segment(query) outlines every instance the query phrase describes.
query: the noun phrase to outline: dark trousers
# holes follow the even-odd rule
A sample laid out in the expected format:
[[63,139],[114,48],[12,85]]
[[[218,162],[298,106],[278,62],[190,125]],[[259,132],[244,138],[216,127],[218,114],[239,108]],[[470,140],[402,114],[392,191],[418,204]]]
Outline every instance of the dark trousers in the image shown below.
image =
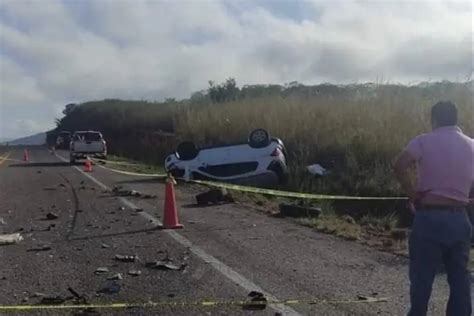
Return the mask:
[[410,290],[411,306],[408,316],[422,316],[426,315],[433,282],[439,265],[444,263],[450,289],[450,294],[446,312],[446,316],[466,316],[471,315],[471,284],[470,273],[468,269],[471,234],[471,224],[467,212],[459,211],[441,210],[418,210],[416,213],[409,242],[410,264]]

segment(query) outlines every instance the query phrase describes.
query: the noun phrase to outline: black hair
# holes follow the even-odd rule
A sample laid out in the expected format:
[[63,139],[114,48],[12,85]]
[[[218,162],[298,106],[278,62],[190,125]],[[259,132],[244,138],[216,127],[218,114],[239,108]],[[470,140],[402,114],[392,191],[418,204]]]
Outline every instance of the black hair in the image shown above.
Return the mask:
[[431,111],[431,115],[433,122],[435,122],[437,127],[450,126],[457,125],[458,119],[458,112],[456,104],[450,101],[442,101],[437,103],[432,107]]

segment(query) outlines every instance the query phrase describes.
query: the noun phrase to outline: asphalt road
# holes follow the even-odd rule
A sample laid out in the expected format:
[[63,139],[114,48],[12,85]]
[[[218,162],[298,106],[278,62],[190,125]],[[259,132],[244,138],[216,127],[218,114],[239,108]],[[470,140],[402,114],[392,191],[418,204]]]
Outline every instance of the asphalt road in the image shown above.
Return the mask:
[[[20,232],[25,239],[19,243],[0,247],[0,304],[36,304],[41,301],[41,294],[70,297],[69,287],[87,298],[87,302],[105,304],[121,302],[177,302],[172,306],[164,305],[151,308],[115,309],[96,309],[102,315],[273,315],[397,315],[406,314],[408,301],[407,261],[403,258],[374,250],[362,245],[323,234],[281,218],[275,218],[239,204],[231,204],[201,208],[194,206],[195,189],[180,185],[176,189],[181,221],[185,227],[181,230],[156,230],[162,215],[164,186],[159,180],[118,174],[96,167],[92,173],[84,174],[80,165],[74,168],[59,157],[67,158],[67,152],[58,152],[58,157],[39,147],[29,149],[30,162],[22,163],[23,148],[3,147],[0,151],[0,157],[10,151],[9,161],[0,159],[0,217],[4,220],[0,226],[0,234]],[[251,290],[263,292],[271,299],[324,300],[346,302],[314,304],[273,304],[260,311],[248,311],[238,305],[198,306],[189,303],[204,301],[244,301]],[[440,274],[433,289],[431,315],[443,315],[447,295],[445,276]],[[118,197],[108,190],[117,185],[155,196],[157,198]],[[121,273],[124,279],[114,282],[120,285],[120,292],[112,294],[98,293],[111,283],[106,278],[114,273]],[[157,270],[145,266],[146,262],[162,260],[168,258],[181,270]],[[358,295],[388,298],[386,303],[354,303]],[[42,315],[78,313],[65,310],[28,311],[28,313]],[[136,262],[120,262],[114,259],[116,254],[139,256]],[[56,220],[45,220],[47,212],[59,215]],[[109,273],[98,274],[94,272],[101,267],[109,268]],[[132,276],[127,273],[131,270],[140,270],[142,275]],[[36,249],[46,246],[51,249],[40,251]],[[8,314],[26,314],[18,311]]]

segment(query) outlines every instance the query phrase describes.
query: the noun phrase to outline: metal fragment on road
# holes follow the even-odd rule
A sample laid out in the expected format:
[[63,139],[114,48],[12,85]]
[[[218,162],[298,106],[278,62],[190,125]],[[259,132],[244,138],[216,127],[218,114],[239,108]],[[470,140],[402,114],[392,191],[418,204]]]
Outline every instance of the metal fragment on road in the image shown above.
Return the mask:
[[111,274],[108,278],[107,276],[107,280],[122,280],[123,278],[121,273],[116,273],[112,275]]
[[163,270],[180,270],[184,267],[182,266],[180,267],[176,265],[167,262],[161,261],[156,261],[154,262],[150,262],[146,263],[146,267],[154,269]]
[[134,262],[136,261],[138,257],[135,255],[115,255],[115,260],[123,262]]
[[128,274],[132,276],[137,276],[141,275],[142,272],[139,270],[132,270],[128,271]]
[[110,246],[108,244],[104,243],[102,243],[101,247],[105,249],[110,248]]
[[0,245],[9,245],[18,243],[23,240],[23,238],[20,233],[16,233],[12,234],[0,235]]
[[110,270],[106,267],[100,267],[96,269],[95,272],[96,275],[106,273],[110,272],[108,271]]

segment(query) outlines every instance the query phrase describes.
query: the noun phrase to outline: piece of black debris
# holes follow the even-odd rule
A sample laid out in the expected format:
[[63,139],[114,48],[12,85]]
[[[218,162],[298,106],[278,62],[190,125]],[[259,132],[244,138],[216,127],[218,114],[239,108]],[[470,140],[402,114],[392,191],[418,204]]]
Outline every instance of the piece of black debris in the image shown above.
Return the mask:
[[37,174],[41,174],[42,172],[43,171],[37,170]]
[[52,249],[51,246],[47,245],[43,245],[41,246],[40,246],[28,249],[27,252],[35,252],[48,251]]
[[132,270],[128,271],[128,274],[132,276],[137,276],[141,275],[142,272],[139,270]]
[[60,217],[56,214],[52,212],[50,212],[46,214],[46,220],[55,220],[59,218]]
[[49,191],[54,191],[58,189],[55,187],[47,187],[42,190]]
[[121,288],[121,286],[117,281],[113,280],[108,280],[105,285],[102,289],[98,291],[98,293],[109,294],[114,294],[120,292]]
[[135,255],[115,255],[115,260],[123,262],[134,262],[136,261],[138,257]]
[[66,185],[62,183],[58,185],[60,186],[58,187],[66,187]]
[[159,270],[180,270],[185,267],[185,265],[179,266],[176,265],[165,261],[153,261],[155,262],[150,262],[146,263],[146,267]]
[[260,292],[256,291],[251,291],[248,295],[251,299],[249,302],[243,305],[243,309],[248,310],[262,310],[266,308],[268,303],[268,301],[264,294]]
[[142,212],[145,210],[142,208],[136,208],[135,211],[138,212]]
[[96,315],[100,315],[100,313],[96,310],[92,308],[85,308],[87,309],[78,310],[80,311],[73,312],[72,316],[85,316]]
[[293,217],[318,217],[321,213],[322,212],[321,208],[317,207],[303,205],[286,203],[280,203],[279,206],[280,214],[284,216]]
[[233,197],[232,196],[227,190],[223,189],[210,189],[209,191],[196,195],[196,201],[197,205],[221,204],[224,203],[233,203],[234,201]]
[[59,296],[45,296],[41,299],[40,304],[45,305],[57,305],[65,303],[66,300],[63,297]]

